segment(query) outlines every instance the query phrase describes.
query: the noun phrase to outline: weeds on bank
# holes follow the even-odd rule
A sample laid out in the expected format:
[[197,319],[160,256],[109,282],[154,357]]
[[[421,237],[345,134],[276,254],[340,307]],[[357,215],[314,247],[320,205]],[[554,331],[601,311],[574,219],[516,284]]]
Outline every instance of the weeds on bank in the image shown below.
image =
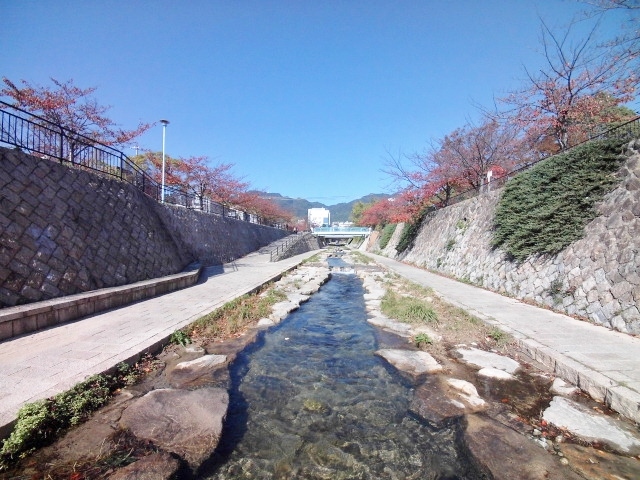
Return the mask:
[[349,254],[353,257],[357,264],[369,265],[370,264],[375,262],[372,259],[358,251],[353,250]]
[[416,324],[425,323],[434,323],[438,321],[438,317],[435,311],[424,300],[410,296],[403,296],[392,290],[388,290],[381,300],[381,312],[388,316],[406,323]]
[[187,337],[192,341],[205,345],[213,341],[238,335],[250,325],[271,314],[271,308],[274,304],[286,299],[286,293],[271,287],[262,295],[244,295],[229,302],[213,312],[202,317],[183,330]]
[[[504,347],[512,341],[512,337],[496,327],[491,327],[481,320],[463,309],[450,304],[436,296],[432,290],[394,275],[391,280],[387,282],[387,292],[381,302],[381,310],[388,317],[411,324],[427,324],[434,332],[443,336],[445,342],[452,345],[469,342],[488,343],[490,347]],[[428,333],[418,333],[413,339],[413,343],[419,348],[426,348],[440,350],[444,354],[444,350]]]
[[95,375],[76,385],[71,389],[49,398],[24,405],[18,412],[16,424],[10,436],[2,442],[0,450],[0,471],[8,469],[14,463],[36,449],[50,444],[68,428],[79,424],[86,420],[92,412],[105,405],[118,389],[133,384],[154,368],[153,362],[147,357],[133,366],[122,363],[117,365],[115,373],[111,375]]

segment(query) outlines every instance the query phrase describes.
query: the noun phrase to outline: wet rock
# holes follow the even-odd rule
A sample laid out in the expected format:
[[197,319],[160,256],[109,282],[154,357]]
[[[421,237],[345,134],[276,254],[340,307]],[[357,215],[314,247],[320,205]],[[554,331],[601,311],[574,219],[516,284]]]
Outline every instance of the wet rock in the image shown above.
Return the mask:
[[177,388],[182,388],[192,386],[201,385],[211,380],[214,373],[215,372],[226,365],[227,359],[227,355],[206,355],[194,360],[181,362],[177,364],[171,369],[167,371],[167,378],[172,385]]
[[150,441],[163,450],[174,453],[182,458],[194,469],[212,454],[218,443],[221,434],[223,421],[226,416],[228,404],[228,395],[225,389],[213,388],[203,388],[198,390],[189,391],[185,390],[163,389],[155,390],[140,398],[123,412],[120,422],[120,427],[128,430],[139,439]]
[[453,400],[447,396],[439,378],[435,376],[432,381],[428,381],[419,386],[414,392],[410,405],[409,410],[425,420],[435,427],[438,428],[445,426],[451,420],[459,417],[465,414],[466,410],[464,404]]
[[367,319],[368,323],[369,323],[383,329],[383,330],[391,332],[401,336],[408,337],[412,336],[411,328],[408,324],[396,321],[387,317],[383,315],[380,315]]
[[530,440],[507,427],[491,419],[477,415],[467,415],[466,419],[467,425],[463,437],[463,441],[476,463],[496,480],[578,480],[582,478],[560,463],[559,457],[551,455]]
[[288,301],[285,301],[276,303],[272,307],[272,314],[268,317],[276,323],[281,322],[285,318],[293,311],[299,309],[299,304],[294,302]]
[[400,350],[390,349],[383,349],[375,352],[375,354],[383,358],[397,369],[401,371],[414,375],[437,373],[441,372],[443,368],[431,355],[423,351]]
[[268,328],[275,325],[275,322],[272,320],[268,318],[263,318],[258,321],[257,326],[259,328]]
[[456,395],[455,399],[463,404],[466,410],[473,412],[476,412],[484,410],[488,407],[487,403],[480,397],[475,386],[469,382],[460,379],[450,378],[445,382]]
[[514,376],[507,372],[506,371],[494,368],[483,368],[478,371],[478,375],[484,377],[499,380],[513,380]]
[[560,396],[555,396],[543,414],[543,419],[560,428],[565,428],[573,434],[587,441],[598,442],[606,444],[614,450],[624,454],[635,455],[640,454],[640,439],[623,423],[617,420],[595,412],[576,402]]
[[640,478],[640,461],[633,458],[624,457],[592,448],[573,444],[562,444],[561,451],[566,458],[572,469],[588,480],[607,480],[636,479]]
[[160,452],[142,458],[133,463],[122,468],[116,471],[113,475],[109,476],[109,480],[171,480],[175,478],[180,466],[180,461],[165,452]]
[[560,378],[556,378],[553,382],[552,386],[550,388],[550,392],[555,395],[564,396],[570,396],[578,392],[580,390],[574,386],[569,384]]
[[462,348],[457,348],[455,352],[463,362],[482,368],[495,368],[513,374],[519,370],[520,364],[513,359],[494,353],[485,351],[471,347],[464,347]]

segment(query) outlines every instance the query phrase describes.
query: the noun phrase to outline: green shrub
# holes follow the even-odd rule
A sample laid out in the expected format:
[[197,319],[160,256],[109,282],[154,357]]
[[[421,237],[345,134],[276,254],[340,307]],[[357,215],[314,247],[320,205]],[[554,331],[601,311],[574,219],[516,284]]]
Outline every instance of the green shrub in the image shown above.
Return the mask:
[[177,330],[171,335],[170,339],[170,343],[172,343],[178,345],[186,346],[188,344],[192,343],[190,338],[188,334],[185,332],[181,330]]
[[417,348],[421,348],[424,346],[433,344],[433,341],[428,334],[424,333],[420,333],[414,336],[414,343]]
[[396,245],[396,250],[398,253],[402,253],[412,245],[419,232],[420,228],[425,217],[428,211],[432,211],[433,207],[430,207],[423,209],[414,221],[410,223],[405,223],[404,227],[397,246]]
[[115,390],[120,388],[133,381],[134,377],[142,374],[136,369],[124,364],[118,364],[115,375],[95,375],[76,385],[69,390],[49,398],[24,405],[18,412],[16,424],[10,436],[2,442],[2,447],[0,451],[0,471],[7,468],[18,459],[23,458],[37,448],[50,444],[68,428],[77,425],[83,421],[93,412],[107,403]]
[[517,261],[522,261],[534,254],[555,254],[584,235],[584,226],[596,216],[595,204],[619,182],[615,175],[624,159],[620,154],[623,142],[618,139],[592,142],[575,148],[565,153],[549,158],[527,171],[520,174],[507,183],[496,210],[494,224],[493,246],[502,248]]
[[380,249],[384,249],[388,244],[398,224],[387,224],[383,229],[380,236],[380,242],[379,240]]

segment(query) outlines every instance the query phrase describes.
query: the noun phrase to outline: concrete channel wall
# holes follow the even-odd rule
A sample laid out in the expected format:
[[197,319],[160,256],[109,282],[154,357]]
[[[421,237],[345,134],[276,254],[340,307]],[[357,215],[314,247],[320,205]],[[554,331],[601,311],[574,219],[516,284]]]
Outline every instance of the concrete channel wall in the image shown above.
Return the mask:
[[[503,251],[491,247],[494,212],[501,193],[500,189],[440,210],[426,217],[412,248],[399,255],[395,249],[403,227],[399,225],[382,254],[492,290],[549,307],[560,312],[584,318],[609,328],[628,333],[640,334],[640,156],[640,141],[631,142],[629,149],[632,155],[620,171],[621,184],[597,206],[599,216],[586,226],[584,238],[573,243],[557,255],[531,258],[520,264],[509,260]],[[376,241],[369,248],[372,252],[381,251]]]
[[240,257],[285,236],[287,232],[274,228],[158,203],[145,195],[133,186],[112,178],[25,154],[18,150],[0,148],[0,308],[44,301],[94,290],[120,286],[180,273],[189,264],[198,261],[204,265],[220,264]]

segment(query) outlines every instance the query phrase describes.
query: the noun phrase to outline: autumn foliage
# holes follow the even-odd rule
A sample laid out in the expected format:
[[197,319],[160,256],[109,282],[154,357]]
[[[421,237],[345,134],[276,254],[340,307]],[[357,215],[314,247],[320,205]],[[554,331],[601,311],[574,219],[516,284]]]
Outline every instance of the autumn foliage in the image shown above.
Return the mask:
[[[541,21],[541,41],[544,67],[533,72],[526,70],[527,78],[521,87],[499,100],[504,110],[482,111],[482,120],[476,125],[471,122],[432,142],[422,153],[389,155],[384,170],[400,191],[394,198],[369,205],[359,214],[359,224],[371,226],[402,222],[415,223],[428,206],[447,206],[455,195],[469,191],[488,191],[488,182],[514,170],[593,138],[618,124],[635,118],[637,114],[623,105],[634,99],[640,79],[635,66],[640,55],[637,37],[629,34],[604,43],[596,41],[597,22],[584,38],[576,39],[573,24],[563,32],[554,32]],[[626,1],[601,0],[601,9],[632,8]]]
[[139,123],[136,128],[129,130],[122,129],[106,115],[110,107],[101,105],[97,101],[92,95],[97,87],[81,88],[75,85],[72,79],[62,82],[51,77],[52,87],[36,86],[23,79],[17,84],[3,76],[4,89],[0,90],[0,94],[11,99],[16,107],[24,109],[39,116],[52,123],[68,129],[78,134],[106,145],[117,147],[125,146],[149,129],[154,124],[148,123]]

